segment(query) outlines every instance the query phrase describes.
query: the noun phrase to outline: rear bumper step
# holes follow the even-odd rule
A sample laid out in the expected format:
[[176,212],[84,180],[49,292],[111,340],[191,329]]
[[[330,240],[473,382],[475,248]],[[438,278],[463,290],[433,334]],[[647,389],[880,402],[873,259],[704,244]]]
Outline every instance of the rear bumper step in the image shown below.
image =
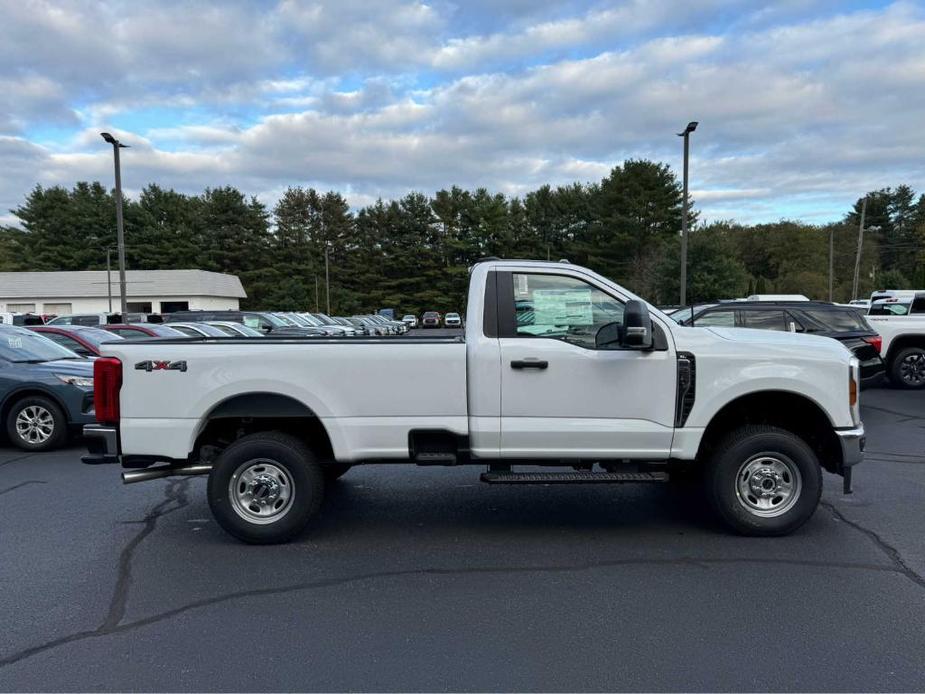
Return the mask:
[[569,484],[592,483],[630,483],[665,482],[669,480],[668,472],[586,472],[582,471],[568,472],[506,472],[486,472],[481,475],[480,480],[489,484]]

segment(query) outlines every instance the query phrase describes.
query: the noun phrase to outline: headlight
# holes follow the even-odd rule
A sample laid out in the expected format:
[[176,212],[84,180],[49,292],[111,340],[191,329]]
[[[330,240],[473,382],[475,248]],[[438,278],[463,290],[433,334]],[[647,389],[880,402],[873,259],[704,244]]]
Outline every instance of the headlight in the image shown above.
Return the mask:
[[64,383],[81,387],[92,388],[94,384],[94,381],[92,377],[86,377],[63,374],[54,374],[56,378],[57,378]]

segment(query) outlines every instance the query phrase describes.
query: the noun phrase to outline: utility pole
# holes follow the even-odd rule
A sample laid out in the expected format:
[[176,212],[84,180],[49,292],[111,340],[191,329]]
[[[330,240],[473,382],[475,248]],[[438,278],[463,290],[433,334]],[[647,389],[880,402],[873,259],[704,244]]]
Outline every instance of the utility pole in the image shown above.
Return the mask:
[[862,209],[860,219],[859,230],[856,259],[853,278],[852,293],[848,300],[852,300],[857,298],[861,257],[867,202],[868,197],[866,194],[862,202]]
[[689,179],[688,174],[689,152],[689,135],[698,127],[698,122],[689,122],[684,131],[677,135],[683,137],[683,192],[682,213],[680,287],[680,303],[683,308],[687,303],[687,259],[688,237],[688,214],[689,200],[688,195]]
[[317,273],[315,276],[315,305],[316,313],[320,312],[319,297],[319,279]]
[[124,232],[120,164],[120,149],[128,147],[117,140],[109,133],[104,132],[100,134],[105,141],[112,145],[114,154],[115,185],[118,258],[119,266],[121,309],[123,316],[127,311]]
[[829,263],[828,286],[828,301],[833,302],[833,270],[834,264],[833,260],[834,256],[834,226],[830,226],[829,237]]
[[330,304],[330,293],[329,270],[328,250],[328,246],[326,244],[325,249],[325,269],[326,291],[326,299],[327,315],[330,315],[331,311]]

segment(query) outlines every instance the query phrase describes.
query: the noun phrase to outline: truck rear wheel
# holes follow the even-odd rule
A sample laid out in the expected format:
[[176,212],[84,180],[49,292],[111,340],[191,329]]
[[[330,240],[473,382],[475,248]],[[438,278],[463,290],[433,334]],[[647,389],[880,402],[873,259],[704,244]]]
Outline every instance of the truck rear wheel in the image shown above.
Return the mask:
[[712,504],[725,523],[738,533],[756,536],[776,536],[789,534],[804,524],[813,514],[818,505],[822,489],[821,467],[815,454],[803,440],[791,432],[772,426],[754,425],[740,428],[730,433],[715,449],[708,468],[707,487]]
[[286,543],[300,534],[319,511],[323,495],[324,479],[321,467],[308,447],[297,438],[277,432],[261,432],[242,437],[224,450],[214,463],[208,481],[208,501],[215,519],[226,532],[243,541],[256,544]]

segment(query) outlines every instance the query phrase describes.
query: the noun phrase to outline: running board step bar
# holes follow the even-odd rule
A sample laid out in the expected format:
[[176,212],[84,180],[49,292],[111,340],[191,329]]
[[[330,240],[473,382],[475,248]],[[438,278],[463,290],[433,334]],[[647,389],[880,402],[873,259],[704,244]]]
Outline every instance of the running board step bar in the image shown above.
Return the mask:
[[414,455],[412,461],[419,465],[454,465],[458,462],[456,453],[444,452],[419,452]]
[[481,474],[480,481],[491,484],[563,484],[586,483],[619,483],[666,482],[670,478],[666,472],[598,472],[586,471],[564,472],[504,472],[486,472]]

